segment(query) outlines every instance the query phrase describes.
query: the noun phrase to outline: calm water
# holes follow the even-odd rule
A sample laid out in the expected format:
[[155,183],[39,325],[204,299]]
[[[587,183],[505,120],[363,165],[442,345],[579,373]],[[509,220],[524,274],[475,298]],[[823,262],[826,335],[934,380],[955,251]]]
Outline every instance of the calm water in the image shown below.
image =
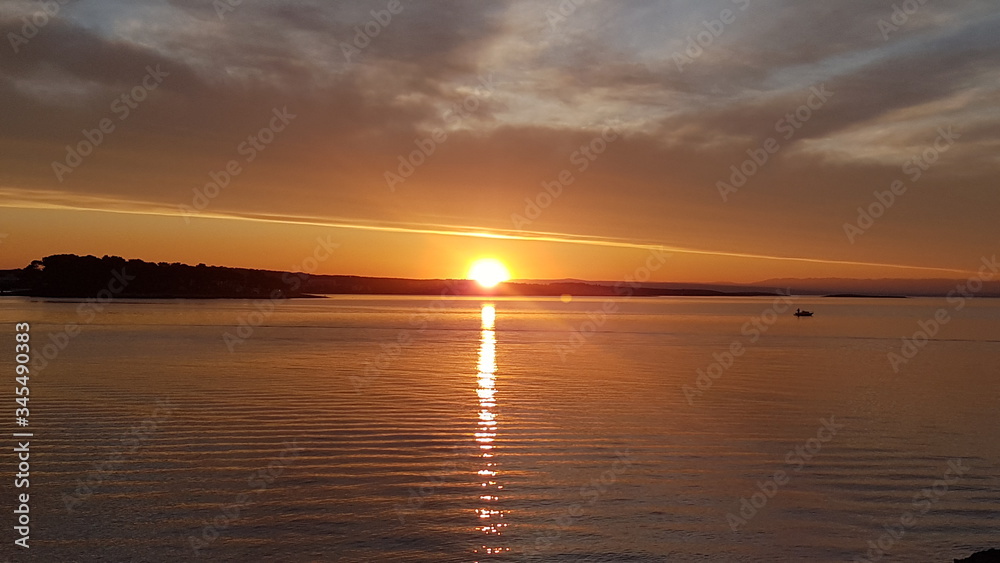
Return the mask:
[[[817,310],[811,320],[771,314],[772,298],[458,300],[339,297],[281,303],[265,316],[247,301],[117,302],[93,318],[77,313],[78,303],[0,298],[3,338],[13,345],[13,322],[31,321],[34,347],[61,340],[65,347],[31,378],[31,550],[17,550],[15,561],[752,561],[947,561],[1000,544],[1000,426],[996,421],[1000,397],[1000,301],[974,300],[959,312],[943,299],[877,300],[798,299],[790,306]],[[887,358],[942,307],[951,319],[896,373]],[[49,338],[69,322],[83,325],[79,336]],[[4,477],[3,507],[9,521],[14,490]],[[3,550],[9,554],[12,538],[8,521]]]

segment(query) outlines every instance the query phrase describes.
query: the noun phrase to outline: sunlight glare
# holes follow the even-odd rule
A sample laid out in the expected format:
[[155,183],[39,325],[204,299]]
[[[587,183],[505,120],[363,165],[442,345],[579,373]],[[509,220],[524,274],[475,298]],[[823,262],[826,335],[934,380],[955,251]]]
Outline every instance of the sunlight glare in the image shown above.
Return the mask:
[[484,258],[474,262],[470,268],[467,277],[478,282],[482,287],[491,288],[502,282],[509,280],[511,276],[508,270],[504,264],[498,260],[491,258]]

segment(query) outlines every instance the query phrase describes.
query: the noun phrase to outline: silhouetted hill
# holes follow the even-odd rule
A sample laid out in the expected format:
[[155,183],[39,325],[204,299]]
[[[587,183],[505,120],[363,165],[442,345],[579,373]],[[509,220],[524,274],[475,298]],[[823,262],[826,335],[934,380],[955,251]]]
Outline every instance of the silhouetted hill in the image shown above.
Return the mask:
[[111,296],[119,298],[139,297],[144,298],[218,298],[222,297],[265,298],[273,295],[283,297],[298,297],[304,295],[282,279],[283,273],[257,270],[214,267],[203,265],[193,266],[177,263],[152,263],[139,260],[128,260],[115,256],[103,256],[53,255],[34,261],[24,269],[5,272],[6,276],[0,276],[0,288],[9,293],[41,297],[89,298]]
[[[621,296],[766,296],[786,293],[835,297],[943,296],[967,284],[967,280],[925,280],[773,279],[749,285],[725,284],[688,284],[664,282],[651,282],[630,286],[611,281],[591,282],[572,279],[554,280],[518,280],[487,289],[470,280],[427,280],[339,275],[321,275],[174,263],[154,263],[114,256],[95,257],[61,254],[34,261],[24,269],[0,271],[0,293],[44,297],[89,298],[100,295],[129,298],[245,298],[249,299],[307,297],[323,294],[512,296]],[[1000,282],[988,281],[972,293],[979,297],[1000,297]]]
[[[862,294],[867,296],[903,295],[915,297],[928,296],[928,297],[943,296],[960,288],[964,290],[969,283],[968,279],[898,279],[892,278],[876,279],[812,278],[810,279],[771,279],[751,284],[757,287],[778,287],[789,289],[795,294]],[[978,290],[971,292],[980,297],[1000,297],[1000,280],[984,280]],[[992,272],[986,271],[985,274],[995,276]]]
[[300,273],[167,263],[153,263],[114,256],[95,257],[62,254],[45,257],[20,270],[0,271],[0,291],[6,294],[41,297],[74,298],[114,297],[121,298],[245,298],[249,299],[307,297],[318,294],[427,295],[490,296],[559,296],[567,294],[577,296],[689,296],[774,295],[776,292],[731,292],[694,288],[664,288],[569,281],[546,283],[508,282],[491,289],[484,288],[471,280],[424,280],[334,275],[309,275]]
[[483,288],[471,280],[423,280],[320,275],[310,277],[303,287],[308,293],[337,294],[427,295],[439,295],[443,294],[489,296],[559,296],[567,294],[577,296],[615,296],[629,293],[636,296],[711,296],[734,295],[717,291],[696,289],[661,289],[646,287],[623,287],[616,289],[613,284],[598,284],[575,281],[542,283],[508,282],[491,289]]
[[[642,287],[663,291],[678,290],[689,296],[693,290],[713,291],[726,295],[763,295],[778,294],[810,295],[830,297],[880,298],[925,297],[942,297],[967,285],[970,281],[955,279],[866,279],[827,278],[801,279],[797,278],[766,280],[749,284],[726,283],[722,282],[711,283],[645,282]],[[985,281],[980,289],[972,292],[978,297],[1000,297],[1000,281]],[[566,280],[522,280],[526,283],[560,283]],[[611,286],[617,283],[611,281],[591,281],[587,284]]]

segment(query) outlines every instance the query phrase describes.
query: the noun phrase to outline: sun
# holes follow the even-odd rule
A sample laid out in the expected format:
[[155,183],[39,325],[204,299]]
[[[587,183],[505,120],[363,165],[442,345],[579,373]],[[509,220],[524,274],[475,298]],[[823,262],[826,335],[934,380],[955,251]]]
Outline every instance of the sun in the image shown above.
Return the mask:
[[498,260],[491,258],[485,258],[474,261],[467,274],[467,278],[474,280],[482,286],[488,288],[494,287],[500,283],[509,280],[511,276],[508,270],[504,264]]

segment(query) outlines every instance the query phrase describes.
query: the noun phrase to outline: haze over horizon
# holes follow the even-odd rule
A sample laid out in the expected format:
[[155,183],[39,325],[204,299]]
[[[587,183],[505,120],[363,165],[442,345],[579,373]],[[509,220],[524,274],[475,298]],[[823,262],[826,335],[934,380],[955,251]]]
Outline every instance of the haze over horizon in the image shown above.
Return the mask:
[[[32,33],[25,26],[41,4],[18,0],[0,6],[0,88],[6,103],[0,122],[0,268],[18,268],[51,253],[117,255],[144,260],[282,270],[297,270],[322,241],[335,249],[314,273],[417,278],[459,278],[479,256],[504,260],[515,278],[618,280],[635,272],[657,248],[672,254],[650,281],[743,284],[774,278],[964,278],[997,252],[998,79],[1000,13],[986,0],[921,5],[911,13],[894,13],[893,4],[850,0],[808,7],[785,0],[685,2],[492,2],[244,3],[219,12],[211,2],[69,2]],[[859,206],[880,216],[859,223]]]
[[[516,286],[498,290],[497,296],[505,296],[509,290],[518,293],[517,284],[536,286],[553,285],[555,293],[543,294],[553,296],[567,295],[588,296],[588,291],[578,291],[564,284],[583,284],[615,288],[615,295],[622,296],[621,288],[627,287],[651,290],[712,291],[726,293],[759,292],[804,295],[855,296],[889,296],[969,298],[978,297],[1000,297],[999,262],[995,256],[984,260],[978,272],[967,279],[949,278],[879,278],[871,279],[849,278],[773,278],[742,283],[722,281],[696,282],[659,281],[641,281],[646,274],[640,271],[621,280],[566,278],[553,279],[507,278],[507,272],[500,272],[491,283],[485,281],[492,276],[481,272],[450,278],[415,278],[384,276],[359,276],[366,280],[385,280],[391,285],[357,289],[360,294],[369,295],[389,294],[396,295],[421,295],[438,293],[434,286],[414,286],[408,282],[480,282],[475,286],[486,292],[467,295],[491,295],[490,291],[498,282],[508,282]],[[341,294],[345,288],[339,285],[329,287],[322,285],[335,279],[360,277],[351,273],[315,274],[307,260],[304,270],[277,271],[248,269],[257,272],[270,271],[281,275],[298,274],[293,279],[304,280],[303,273],[320,286],[306,289],[307,294]],[[27,287],[18,284],[15,270],[0,270],[0,282],[7,282],[0,292],[8,290],[22,293]],[[148,267],[157,264],[128,257],[104,256],[101,263],[111,258],[113,262],[138,260],[145,263],[137,267],[149,276]],[[216,280],[223,284],[234,272],[220,272]],[[202,264],[181,264],[186,267],[202,266],[224,268],[228,266]],[[89,293],[84,283],[73,290],[85,295]],[[175,275],[165,274],[165,278],[151,277],[162,282],[168,279],[176,279]],[[56,258],[78,258],[73,255],[61,255]],[[66,273],[66,261],[58,268]],[[137,273],[131,266],[124,273]],[[83,266],[78,273],[90,271]],[[45,265],[50,257],[40,261]],[[249,270],[236,266],[235,270]],[[396,280],[403,285],[392,285]],[[160,266],[171,265],[161,262]]]

